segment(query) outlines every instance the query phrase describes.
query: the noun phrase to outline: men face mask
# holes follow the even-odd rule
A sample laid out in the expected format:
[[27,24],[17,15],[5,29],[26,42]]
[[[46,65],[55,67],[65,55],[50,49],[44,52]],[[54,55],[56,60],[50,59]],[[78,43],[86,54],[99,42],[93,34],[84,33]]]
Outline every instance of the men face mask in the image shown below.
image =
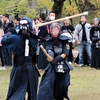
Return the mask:
[[50,31],[53,38],[57,38],[60,32],[60,27],[57,23],[53,23],[50,27]]

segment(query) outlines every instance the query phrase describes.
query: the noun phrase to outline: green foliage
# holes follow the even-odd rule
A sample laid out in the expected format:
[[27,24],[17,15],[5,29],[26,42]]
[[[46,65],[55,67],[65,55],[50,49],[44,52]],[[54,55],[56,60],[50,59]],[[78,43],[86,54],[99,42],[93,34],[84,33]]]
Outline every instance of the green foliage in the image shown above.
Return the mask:
[[38,2],[37,3],[37,7],[38,9],[45,8],[46,8],[50,11],[51,11],[53,4],[54,3],[49,0],[37,0]]
[[[46,10],[51,11],[52,7],[54,3],[53,0],[37,0],[37,5],[35,10],[27,8],[27,6],[28,0],[1,0],[0,5],[0,15],[4,14],[2,13],[7,13],[11,15],[14,15],[14,9],[16,9],[16,5],[18,6],[17,9],[18,10],[20,15],[32,16],[31,17],[31,19],[33,15],[33,17],[37,16],[37,12],[38,13],[43,9],[48,9]],[[69,0],[66,0],[64,3],[63,9],[62,12],[62,16],[71,15],[77,14],[78,12],[78,8],[75,3],[75,0],[70,0],[71,1],[71,5],[69,1]],[[96,17],[100,17],[100,11],[99,13],[100,5],[100,0],[89,0],[89,2],[95,6],[97,10],[95,12],[96,14],[95,15]],[[78,2],[84,5],[84,4],[86,0],[76,0]],[[35,0],[31,0],[32,2]],[[31,13],[28,13],[29,12]]]
[[27,12],[27,5],[26,7],[27,3],[25,0],[21,0],[18,4],[18,7],[19,15],[25,15]]
[[6,6],[10,4],[10,2],[5,0],[2,0],[2,2],[0,2],[0,13],[1,15],[5,13],[5,10]]
[[95,17],[100,17],[100,0],[90,0],[90,2],[94,5],[96,9],[95,13],[96,13]]
[[[28,1],[28,0],[2,0],[2,2],[0,2],[0,12],[1,16],[3,13],[7,13],[11,15],[14,15],[14,11],[16,8],[16,4],[17,6],[17,10],[19,11],[19,15],[23,15],[30,16],[32,18],[37,16],[37,12],[38,14],[40,10],[45,8],[49,10],[49,12],[52,8],[53,2],[50,1],[52,0],[37,0],[37,5],[36,10],[27,8],[28,3],[27,5]],[[34,0],[30,0],[32,1]]]
[[38,15],[36,11],[37,10],[32,9],[28,9],[28,12],[26,13],[26,17],[28,17],[32,19],[35,17],[39,16]]
[[77,7],[75,5],[75,3],[73,3],[73,0],[71,6],[68,1],[68,0],[64,2],[63,11],[64,12],[62,12],[64,16],[69,15],[73,15],[78,13]]
[[96,12],[96,17],[100,18],[100,11],[98,9]]
[[3,9],[1,7],[0,9],[0,15],[4,14],[3,13]]

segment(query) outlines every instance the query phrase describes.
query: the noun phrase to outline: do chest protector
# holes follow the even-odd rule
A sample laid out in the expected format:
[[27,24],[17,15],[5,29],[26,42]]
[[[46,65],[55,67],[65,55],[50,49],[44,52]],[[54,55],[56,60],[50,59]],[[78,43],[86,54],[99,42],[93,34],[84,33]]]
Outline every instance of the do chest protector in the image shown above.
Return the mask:
[[[64,69],[64,65],[65,67],[64,61],[60,61],[62,62],[58,62],[55,67],[55,71],[59,73],[64,73],[65,72]],[[62,46],[54,46],[54,51],[55,55],[58,55],[62,54]]]
[[54,51],[55,55],[60,55],[62,52],[62,47],[54,46]]

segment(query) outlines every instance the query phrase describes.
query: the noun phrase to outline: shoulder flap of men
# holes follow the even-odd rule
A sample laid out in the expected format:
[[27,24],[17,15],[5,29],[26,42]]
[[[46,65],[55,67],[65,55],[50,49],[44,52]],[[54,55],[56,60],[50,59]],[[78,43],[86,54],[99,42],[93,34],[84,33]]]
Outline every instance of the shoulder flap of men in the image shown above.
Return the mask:
[[59,36],[59,40],[63,41],[67,41],[72,39],[72,38],[64,34],[60,34]]

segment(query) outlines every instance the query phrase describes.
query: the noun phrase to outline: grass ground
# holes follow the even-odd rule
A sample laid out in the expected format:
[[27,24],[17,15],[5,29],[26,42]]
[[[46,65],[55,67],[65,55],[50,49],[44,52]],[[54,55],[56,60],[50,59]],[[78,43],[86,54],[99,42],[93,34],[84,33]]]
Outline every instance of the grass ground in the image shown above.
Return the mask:
[[[73,65],[74,69],[75,70],[71,71],[70,76],[71,74],[71,83],[69,87],[69,94],[70,100],[100,100],[100,70],[96,70],[91,68],[87,66],[86,66],[82,68],[74,67]],[[7,67],[5,71],[0,71],[0,100],[5,100],[6,98],[6,96],[8,88],[9,82],[9,78],[11,67],[8,68]]]
[[76,68],[75,66],[74,71],[71,72],[71,84],[69,88],[69,95],[71,100],[100,100],[100,70],[93,69],[89,67],[85,66],[87,67],[80,68]]

